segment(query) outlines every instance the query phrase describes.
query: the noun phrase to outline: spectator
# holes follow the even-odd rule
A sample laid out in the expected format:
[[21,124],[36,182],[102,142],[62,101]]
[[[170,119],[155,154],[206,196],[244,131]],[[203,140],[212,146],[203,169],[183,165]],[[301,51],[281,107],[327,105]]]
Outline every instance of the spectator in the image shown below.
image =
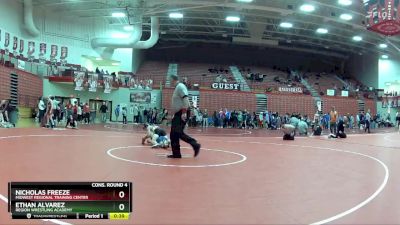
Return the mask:
[[122,114],[123,120],[123,124],[127,124],[127,110],[125,106],[123,107],[122,108]]
[[43,97],[40,97],[39,100],[38,106],[39,112],[38,119],[39,123],[41,123],[44,115],[45,113],[46,106],[43,100]]
[[107,115],[108,107],[106,106],[106,102],[103,102],[103,103],[99,110],[100,110],[102,121],[104,124],[107,120]]

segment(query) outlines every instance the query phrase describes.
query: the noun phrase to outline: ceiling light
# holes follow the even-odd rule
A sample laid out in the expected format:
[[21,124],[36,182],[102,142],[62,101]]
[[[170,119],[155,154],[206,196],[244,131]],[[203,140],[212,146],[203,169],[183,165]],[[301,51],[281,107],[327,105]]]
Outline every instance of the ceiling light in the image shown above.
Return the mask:
[[300,10],[306,12],[313,12],[315,9],[316,8],[312,5],[308,4],[304,4],[300,6]]
[[390,57],[387,55],[382,55],[381,58],[384,59],[388,59]]
[[171,18],[178,19],[183,18],[183,14],[178,12],[173,12],[169,14],[169,18]]
[[227,16],[226,19],[226,21],[233,22],[239,22],[240,21],[240,17],[236,16]]
[[133,31],[133,26],[127,25],[128,26],[124,26],[124,30],[127,31]]
[[385,85],[387,86],[391,86],[391,83],[390,82],[386,82]]
[[328,30],[325,28],[319,28],[315,31],[320,34],[324,34],[328,33]]
[[362,41],[363,40],[361,36],[354,36],[352,39],[355,41]]
[[113,14],[112,12],[112,17],[117,17],[118,18],[122,17],[126,17],[126,14],[121,12],[114,12]]
[[111,64],[114,66],[119,66],[120,64],[115,62]]
[[382,43],[378,45],[380,46],[378,47],[383,48],[387,48],[389,46],[386,44]]
[[338,0],[338,3],[341,5],[348,6],[352,4],[352,0]]
[[280,27],[287,28],[292,28],[293,26],[293,24],[291,23],[286,22],[282,22],[281,24],[280,22]]
[[96,57],[97,62],[98,61],[102,60],[102,58],[100,57]]
[[340,19],[348,21],[352,19],[354,17],[352,15],[348,14],[341,14],[340,17]]
[[238,2],[249,3],[253,1],[254,0],[237,0]]

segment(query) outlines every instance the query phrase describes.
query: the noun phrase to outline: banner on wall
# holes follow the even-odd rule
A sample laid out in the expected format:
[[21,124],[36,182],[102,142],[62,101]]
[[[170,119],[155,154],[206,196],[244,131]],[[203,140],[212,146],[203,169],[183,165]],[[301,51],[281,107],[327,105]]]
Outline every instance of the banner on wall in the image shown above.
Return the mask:
[[56,45],[51,45],[51,55],[49,55],[53,58],[55,58],[57,56],[58,52],[58,46]]
[[29,56],[34,54],[35,50],[35,42],[31,41],[29,41],[28,44],[28,52],[27,52]]
[[317,110],[320,112],[322,112],[322,101],[317,101]]
[[91,92],[95,92],[97,91],[98,81],[98,74],[94,73],[89,73],[88,76],[88,88],[89,86],[88,91]]
[[111,93],[112,85],[113,77],[110,75],[103,75],[104,91],[104,93]]
[[143,92],[139,92],[131,93],[130,96],[130,102],[133,103],[146,104],[150,104],[152,99],[151,96],[151,92],[147,91],[148,92],[144,91]]
[[78,91],[82,91],[84,87],[84,77],[85,73],[83,72],[75,72],[74,75],[75,90]]
[[13,50],[16,51],[18,46],[18,37],[14,36],[13,39]]
[[348,97],[349,96],[349,92],[347,91],[342,90],[341,92],[341,96],[344,97]]
[[24,50],[24,40],[20,39],[19,49],[19,53],[22,54]]
[[235,83],[234,84],[224,83],[214,83],[210,86],[214,89],[227,90],[240,90],[240,85]]
[[9,46],[10,38],[10,33],[6,32],[5,34],[5,38],[4,47],[8,47]]
[[61,47],[61,54],[60,58],[63,59],[67,58],[68,56],[68,47]]
[[45,43],[40,43],[40,54],[45,55],[46,54],[47,44]]
[[300,87],[280,87],[277,89],[281,92],[299,93],[303,93],[303,89]]
[[18,65],[18,69],[23,70],[25,70],[25,61],[18,59],[17,63],[18,61],[17,65],[18,63],[17,67]]
[[327,96],[335,96],[335,90],[333,89],[327,89]]

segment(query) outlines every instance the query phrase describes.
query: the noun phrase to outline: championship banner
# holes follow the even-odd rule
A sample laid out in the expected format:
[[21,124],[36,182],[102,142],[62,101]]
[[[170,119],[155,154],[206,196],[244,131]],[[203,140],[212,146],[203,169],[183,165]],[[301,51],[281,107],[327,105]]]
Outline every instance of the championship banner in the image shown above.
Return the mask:
[[108,75],[103,75],[104,91],[104,93],[111,93],[113,78],[112,76]]
[[67,58],[68,56],[68,47],[61,47],[61,54],[60,58],[63,59]]
[[16,51],[17,50],[18,42],[18,37],[14,36],[13,39],[13,50]]
[[89,86],[88,91],[91,92],[95,92],[97,91],[98,81],[98,74],[94,73],[89,73],[88,76],[88,88]]
[[40,54],[46,55],[44,54],[46,54],[46,50],[47,46],[46,43],[40,43]]
[[148,92],[139,92],[131,93],[130,96],[130,102],[133,103],[146,104],[150,104],[151,102],[151,92],[147,91]]
[[24,40],[20,39],[19,52],[21,55],[23,53],[24,49]]
[[51,55],[49,55],[53,58],[55,58],[57,56],[58,52],[58,46],[56,45],[51,45]]
[[8,47],[9,46],[10,38],[10,33],[5,32],[7,33],[5,33],[5,38],[4,47]]
[[34,54],[35,50],[35,42],[31,41],[29,41],[28,44],[28,52],[27,52],[29,56]]
[[75,89],[77,91],[82,91],[84,87],[84,77],[85,73],[83,72],[76,72],[74,73],[75,79],[74,77]]

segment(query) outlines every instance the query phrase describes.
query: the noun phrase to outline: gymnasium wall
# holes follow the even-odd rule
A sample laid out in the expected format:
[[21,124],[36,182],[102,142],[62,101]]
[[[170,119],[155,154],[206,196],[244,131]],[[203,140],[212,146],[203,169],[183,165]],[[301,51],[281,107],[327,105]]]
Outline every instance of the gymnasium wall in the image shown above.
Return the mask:
[[[394,59],[380,59],[379,62],[379,88],[387,90],[389,88],[386,85],[387,82],[391,82],[400,81],[400,63],[398,60]],[[395,90],[400,93],[400,88],[399,90]]]
[[324,113],[328,113],[330,112],[332,107],[334,106],[339,115],[343,115],[343,114],[347,113],[355,115],[358,114],[358,105],[357,100],[353,98],[341,97],[330,97],[324,96],[326,97],[322,97],[323,105],[323,111]]
[[379,102],[376,102],[377,112],[382,116],[380,117],[386,118],[386,117],[389,113],[391,118],[392,123],[394,123],[396,122],[395,117],[396,119],[396,113],[399,112],[400,112],[399,108],[390,108],[390,109],[386,107],[387,108],[383,108],[382,106],[382,102],[381,101],[377,101]]
[[233,91],[201,90],[200,93],[200,103],[199,107],[202,109],[207,109],[210,114],[214,111],[218,111],[225,108],[232,110],[242,110],[247,109],[248,112],[252,112],[256,111],[256,97],[254,93],[240,92]]
[[290,114],[296,112],[302,115],[306,115],[311,116],[315,114],[316,110],[313,98],[310,96],[305,95],[289,94],[267,94],[268,98],[268,111],[277,112],[281,115],[288,113]]
[[[47,79],[43,79],[43,84],[44,90],[43,95],[46,96],[53,95],[51,96],[70,97],[79,98],[81,102],[85,103],[91,100],[101,100],[112,101],[113,110],[112,108],[113,115],[112,119],[115,120],[114,110],[118,104],[123,105],[127,105],[128,107],[133,104],[130,102],[130,94],[139,91],[137,90],[132,90],[125,88],[113,89],[110,94],[105,94],[102,88],[98,88],[97,92],[81,91],[75,91],[73,84],[59,83],[51,82]],[[146,103],[145,107],[155,107],[160,108],[161,104],[161,90],[151,90],[152,103],[148,105]],[[132,121],[132,117],[128,111],[128,121]]]
[[[209,112],[226,108],[230,110],[239,109],[246,109],[251,112],[256,111],[256,97],[254,93],[243,92],[225,91],[200,90],[200,103],[199,105],[200,109],[208,109]],[[267,111],[277,112],[282,115],[288,113],[299,113],[302,115],[307,115],[312,117],[315,113],[316,109],[313,98],[307,95],[289,94],[278,94],[275,93],[271,94],[267,94],[268,99],[267,104]],[[335,97],[322,97],[323,105],[323,112],[328,113],[333,105],[341,115],[349,113],[355,115],[358,113],[358,103],[355,98]],[[170,111],[171,100],[173,92],[172,87],[167,89],[163,89],[162,94],[162,106]],[[375,100],[365,99],[365,110],[370,109],[372,114],[376,114],[377,110]]]
[[14,35],[21,39],[25,40],[25,52],[22,54],[27,55],[27,41],[35,41],[35,57],[38,58],[39,52],[39,42],[47,43],[47,53],[46,58],[50,59],[50,45],[55,44],[59,46],[58,58],[60,54],[60,46],[68,46],[68,53],[67,62],[75,64],[81,64],[81,56],[84,55],[99,57],[103,55],[104,59],[108,55],[110,59],[121,61],[120,69],[124,71],[132,71],[133,62],[141,61],[137,54],[133,54],[132,49],[116,49],[112,55],[104,54],[104,49],[92,49],[91,44],[91,39],[95,37],[108,37],[116,30],[115,26],[111,26],[103,19],[86,18],[62,17],[55,13],[46,10],[46,8],[34,7],[34,20],[36,27],[41,31],[38,37],[31,37],[23,28],[23,6],[22,1],[10,0],[2,0],[0,10],[2,17],[0,21],[0,29],[2,30],[0,44],[2,49],[4,45],[4,33],[9,31],[11,38],[10,44],[12,47],[12,39]]
[[19,106],[31,107],[33,108],[37,106],[37,102],[39,98],[43,93],[43,82],[41,78],[35,75],[22,71],[2,66],[0,66],[0,100],[5,99],[10,99],[10,74],[13,73],[18,75],[18,88]]
[[[239,92],[233,91],[223,91],[205,90],[201,90],[199,98],[199,108],[203,110],[203,109],[207,109],[210,115],[215,111],[226,108],[230,110],[242,110],[246,109],[250,112],[256,111],[256,97],[254,93]],[[165,88],[162,92],[162,106],[170,111],[171,111],[171,102],[172,96],[174,89],[170,88]]]

